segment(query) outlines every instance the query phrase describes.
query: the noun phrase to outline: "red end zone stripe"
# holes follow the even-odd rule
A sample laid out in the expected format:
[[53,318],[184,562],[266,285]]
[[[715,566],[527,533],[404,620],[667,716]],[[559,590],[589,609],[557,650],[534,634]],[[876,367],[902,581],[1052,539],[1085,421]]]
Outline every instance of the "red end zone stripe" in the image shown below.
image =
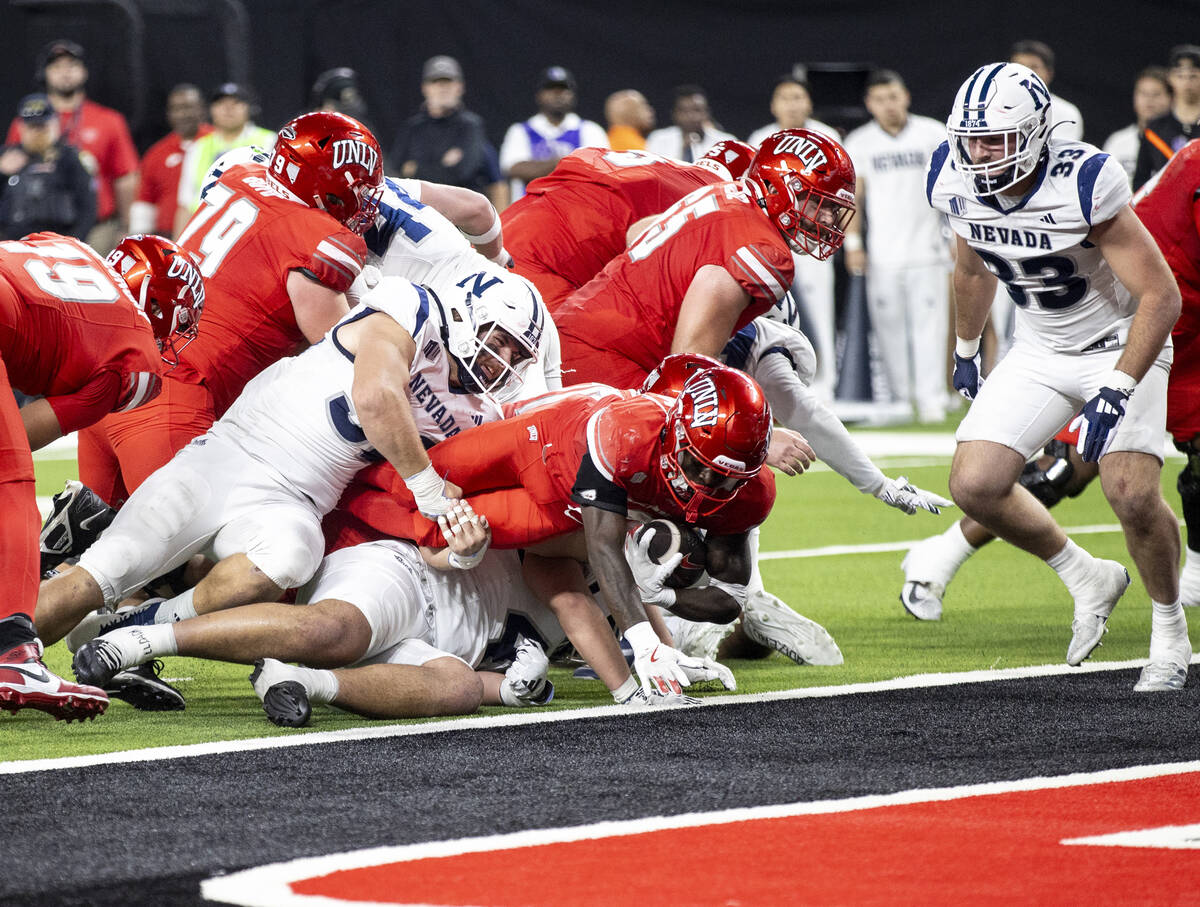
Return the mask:
[[591,905],[645,907],[649,904],[774,905],[793,903],[1051,903],[1126,904],[1138,902],[1200,903],[1200,839],[1176,849],[1063,844],[1064,840],[1200,822],[1200,772],[1129,781],[966,797],[958,799],[706,825],[392,863],[348,870],[290,883],[294,894],[361,902],[454,905]]

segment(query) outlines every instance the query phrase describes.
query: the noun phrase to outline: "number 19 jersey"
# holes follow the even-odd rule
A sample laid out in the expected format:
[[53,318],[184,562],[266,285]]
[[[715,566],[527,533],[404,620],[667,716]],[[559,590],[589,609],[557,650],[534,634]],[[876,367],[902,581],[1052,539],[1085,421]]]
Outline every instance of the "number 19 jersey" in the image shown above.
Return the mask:
[[1016,203],[1002,196],[976,197],[971,180],[956,169],[944,141],[933,154],[927,178],[927,196],[931,205],[948,216],[949,223],[1003,283],[1017,307],[1015,339],[1064,352],[1079,351],[1115,333],[1123,340],[1138,305],[1088,237],[1093,227],[1115,217],[1130,201],[1131,193],[1121,164],[1090,144],[1052,139],[1047,146],[1048,157],[1032,190]]

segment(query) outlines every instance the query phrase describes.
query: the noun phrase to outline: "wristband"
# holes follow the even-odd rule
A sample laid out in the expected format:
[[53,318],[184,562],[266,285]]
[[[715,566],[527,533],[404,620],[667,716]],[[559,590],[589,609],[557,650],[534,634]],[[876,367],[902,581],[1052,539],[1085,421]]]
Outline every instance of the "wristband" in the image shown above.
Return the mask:
[[842,246],[845,251],[850,252],[854,252],[861,251],[864,247],[862,236],[856,233],[852,234],[847,233],[844,237]]
[[624,633],[625,638],[633,648],[635,652],[647,652],[662,643],[648,620],[644,620],[630,626]]
[[435,503],[444,496],[445,484],[443,478],[438,475],[432,463],[414,475],[402,478],[406,486],[412,494],[419,507],[425,504]]
[[631,674],[617,689],[611,691],[611,695],[616,703],[621,704],[627,703],[630,699],[641,687]]
[[961,358],[966,359],[973,359],[979,351],[980,341],[978,337],[973,340],[965,340],[960,337],[956,337],[955,353]]
[[470,234],[465,231],[461,231],[466,239],[473,245],[483,245],[488,243],[500,236],[502,228],[501,221],[494,207],[492,207],[493,221],[488,230],[481,234]]
[[509,252],[502,245],[496,255],[492,256],[489,260],[503,267],[508,268],[513,264],[513,259]]
[[450,566],[456,569],[463,570],[467,570],[472,569],[480,563],[487,552],[490,544],[487,541],[475,554],[469,555],[461,555],[453,551],[448,551],[448,561]]
[[1118,369],[1114,369],[1101,383],[1101,387],[1109,387],[1127,394],[1131,394],[1136,387],[1138,382],[1128,374]]

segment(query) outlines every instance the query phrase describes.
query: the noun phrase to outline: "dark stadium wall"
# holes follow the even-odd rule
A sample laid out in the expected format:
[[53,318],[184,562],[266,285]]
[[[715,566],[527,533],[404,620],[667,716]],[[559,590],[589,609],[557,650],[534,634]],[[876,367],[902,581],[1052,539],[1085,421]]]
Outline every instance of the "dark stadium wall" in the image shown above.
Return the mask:
[[[1004,57],[1014,39],[1035,38],[1048,42],[1059,55],[1054,91],[1079,105],[1089,141],[1100,144],[1109,133],[1131,121],[1130,95],[1133,78],[1143,66],[1163,61],[1172,44],[1200,41],[1200,4],[1192,0],[1097,0],[1086,5],[1027,0],[999,3],[868,0],[828,0],[824,3],[746,0],[737,5],[707,0],[567,0],[458,0],[244,0],[126,0],[106,3],[6,0],[0,40],[0,110],[15,111],[19,98],[33,87],[34,58],[41,45],[54,37],[71,36],[88,47],[92,97],[128,113],[141,149],[166,130],[161,112],[167,88],[179,81],[194,81],[206,91],[227,78],[249,77],[261,100],[260,123],[273,128],[306,107],[311,81],[325,68],[349,64],[363,76],[373,123],[386,150],[399,123],[419,106],[419,71],[424,58],[444,52],[459,58],[467,75],[467,106],[483,115],[497,144],[508,124],[532,115],[534,83],[538,70],[554,62],[569,67],[578,79],[580,113],[601,121],[603,101],[611,91],[634,86],[649,96],[662,124],[669,124],[671,89],[681,83],[704,85],[717,121],[740,137],[769,121],[768,98],[775,78],[797,64],[859,64],[847,73],[815,71],[816,115],[845,120],[857,98],[862,68],[872,64],[897,69],[909,82],[915,112],[943,119],[958,83],[977,65]],[[144,13],[144,34],[134,33],[122,8]],[[237,9],[244,11],[246,50],[236,50]]]

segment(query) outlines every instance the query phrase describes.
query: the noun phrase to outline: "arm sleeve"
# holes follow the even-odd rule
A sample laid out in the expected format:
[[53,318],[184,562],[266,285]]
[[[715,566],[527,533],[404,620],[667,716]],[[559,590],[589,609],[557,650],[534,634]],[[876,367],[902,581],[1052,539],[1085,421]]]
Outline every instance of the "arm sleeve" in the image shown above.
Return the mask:
[[106,370],[95,374],[87,385],[73,393],[46,398],[58,420],[64,435],[81,429],[95,423],[117,407],[123,388],[122,378],[116,371]]
[[1088,167],[1094,161],[1098,162],[1099,169],[1091,190],[1091,210],[1083,212],[1091,224],[1099,224],[1111,219],[1130,203],[1131,193],[1129,183],[1122,168],[1116,158],[1106,155],[1099,155],[1084,163],[1080,171],[1080,179],[1081,189],[1086,183],[1085,175]]
[[828,408],[824,406],[812,391],[801,382],[785,356],[778,354],[769,354],[751,364],[751,375],[762,387],[775,417],[784,425],[803,434],[821,459],[863,493],[874,494],[883,484],[885,477],[852,438],[846,428]]
[[740,247],[725,261],[724,267],[739,285],[753,298],[773,305],[783,298],[794,278],[794,263],[791,254],[776,246],[764,243],[751,243]]
[[626,492],[612,480],[603,475],[595,465],[589,454],[584,454],[571,493],[571,499],[582,506],[588,506],[625,515],[628,509]]
[[320,283],[338,292],[346,292],[360,273],[366,261],[367,252],[364,240],[348,230],[341,230],[322,239],[316,245],[308,261],[302,269]]

